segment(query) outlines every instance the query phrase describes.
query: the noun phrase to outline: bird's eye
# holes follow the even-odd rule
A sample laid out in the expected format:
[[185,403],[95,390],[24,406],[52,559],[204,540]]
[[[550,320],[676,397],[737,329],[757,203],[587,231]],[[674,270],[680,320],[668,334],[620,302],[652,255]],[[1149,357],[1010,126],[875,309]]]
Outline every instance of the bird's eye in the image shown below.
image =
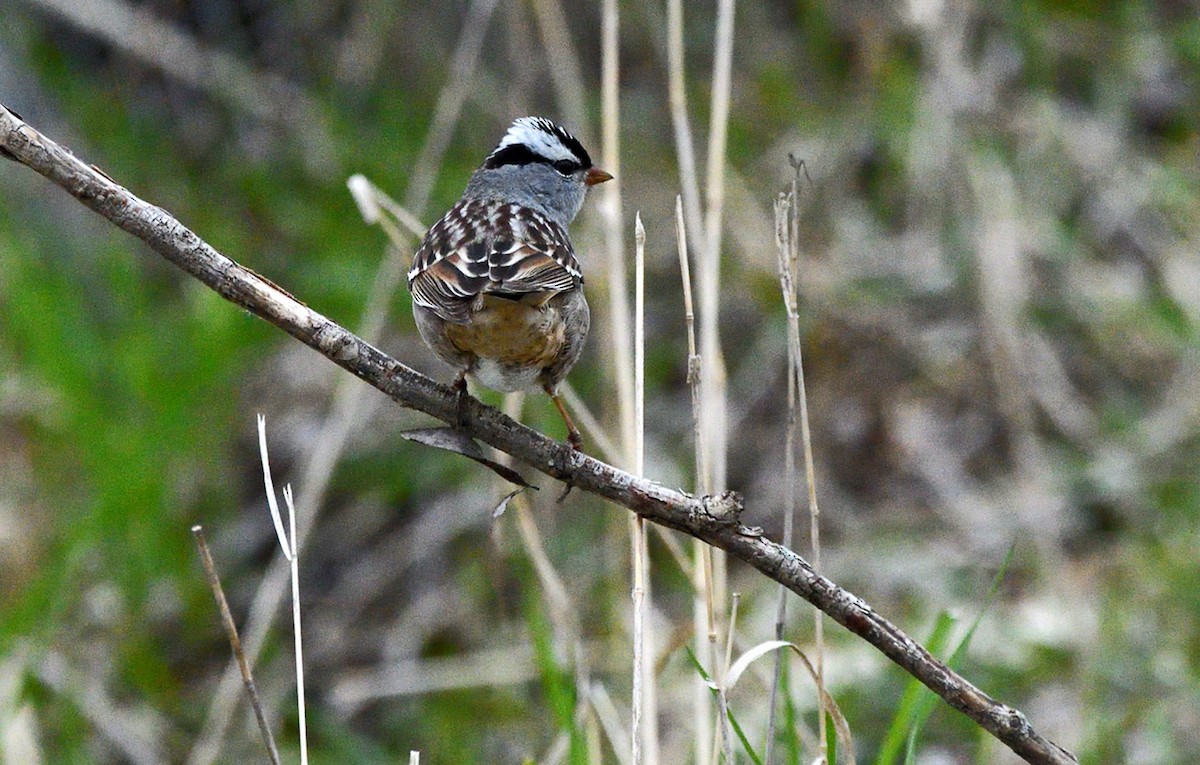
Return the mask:
[[554,161],[553,166],[556,171],[565,176],[568,176],[575,172],[578,168],[578,164],[570,160],[564,159]]

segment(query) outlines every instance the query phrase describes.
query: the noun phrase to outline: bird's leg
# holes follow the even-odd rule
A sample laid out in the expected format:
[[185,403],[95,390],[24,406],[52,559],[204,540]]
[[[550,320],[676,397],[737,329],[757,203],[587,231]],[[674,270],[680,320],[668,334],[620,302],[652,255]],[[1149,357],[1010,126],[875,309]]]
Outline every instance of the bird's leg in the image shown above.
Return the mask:
[[466,377],[468,369],[464,368],[457,375],[452,385],[456,395],[456,426],[460,428],[464,427],[466,423],[466,410],[468,394]]
[[568,430],[567,441],[576,451],[582,451],[583,441],[580,433],[576,427],[565,406],[559,394],[553,390],[549,386],[545,386],[545,390],[550,397],[560,414]]

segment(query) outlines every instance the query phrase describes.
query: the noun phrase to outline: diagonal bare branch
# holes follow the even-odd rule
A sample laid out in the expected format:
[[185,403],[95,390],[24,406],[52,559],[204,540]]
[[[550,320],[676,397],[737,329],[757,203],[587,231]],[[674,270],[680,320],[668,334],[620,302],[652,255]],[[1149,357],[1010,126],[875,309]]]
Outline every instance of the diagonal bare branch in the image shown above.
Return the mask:
[[725,551],[798,594],[877,649],[1030,763],[1078,763],[1072,754],[1037,733],[1019,710],[996,701],[938,660],[913,639],[876,612],[861,599],[816,572],[802,557],[741,522],[744,502],[735,492],[699,498],[640,478],[548,438],[472,398],[460,409],[455,391],[407,367],[299,301],[273,283],[218,252],[164,210],[142,200],[31,127],[0,104],[0,148],[66,190],[86,206],[149,245],[154,251],[238,306],[274,324],[402,405],[451,424],[461,420],[465,432],[543,473],[629,509],[649,521],[686,533]]

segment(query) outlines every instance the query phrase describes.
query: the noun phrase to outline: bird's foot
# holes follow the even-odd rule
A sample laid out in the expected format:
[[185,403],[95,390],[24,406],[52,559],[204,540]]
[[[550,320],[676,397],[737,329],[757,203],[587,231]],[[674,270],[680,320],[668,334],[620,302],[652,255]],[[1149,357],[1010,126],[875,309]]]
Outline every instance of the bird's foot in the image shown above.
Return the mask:
[[465,428],[467,420],[468,391],[466,377],[466,371],[464,370],[458,374],[452,386],[456,395],[456,417],[455,426],[461,429]]

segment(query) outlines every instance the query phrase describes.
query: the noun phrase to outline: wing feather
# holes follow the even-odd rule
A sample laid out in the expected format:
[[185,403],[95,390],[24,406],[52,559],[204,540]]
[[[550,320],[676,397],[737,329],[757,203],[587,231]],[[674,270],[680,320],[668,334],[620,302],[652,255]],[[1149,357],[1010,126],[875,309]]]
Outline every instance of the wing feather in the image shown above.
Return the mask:
[[429,309],[445,320],[457,323],[468,323],[473,303],[481,294],[496,294],[518,299],[531,294],[551,294],[579,287],[583,282],[583,277],[567,233],[563,228],[537,211],[518,205],[486,200],[462,200],[431,228],[417,252],[408,275],[409,286],[415,303]]

